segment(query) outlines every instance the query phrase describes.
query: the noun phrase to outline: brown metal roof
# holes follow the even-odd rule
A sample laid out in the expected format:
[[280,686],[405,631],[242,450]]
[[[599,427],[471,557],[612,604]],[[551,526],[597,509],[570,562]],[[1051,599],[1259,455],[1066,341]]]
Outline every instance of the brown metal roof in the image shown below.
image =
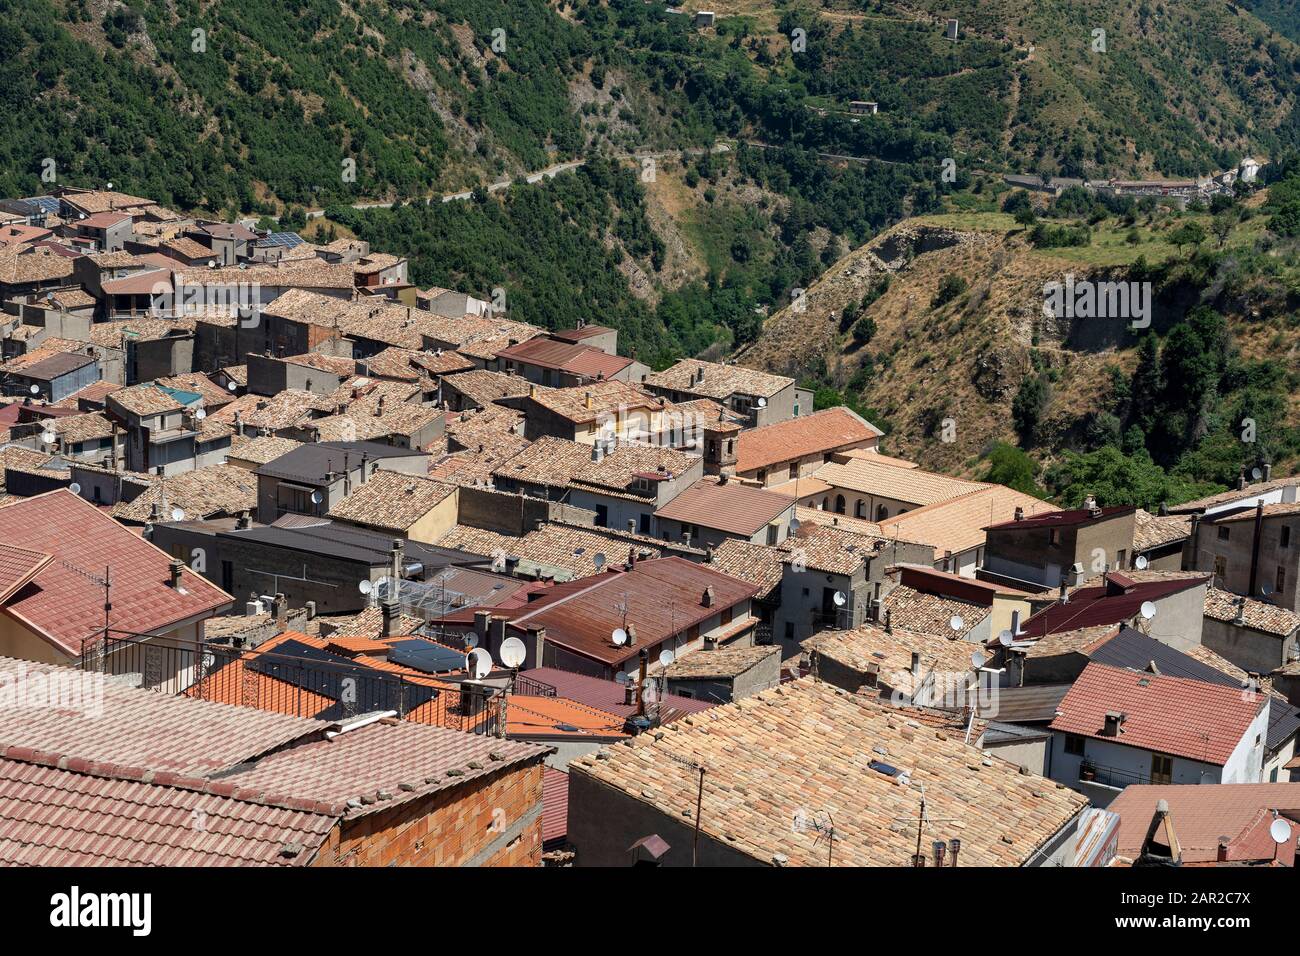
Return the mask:
[[698,525],[707,528],[750,537],[769,524],[794,506],[796,499],[737,482],[720,483],[711,479],[702,479],[683,491],[668,504],[654,513],[656,517]]

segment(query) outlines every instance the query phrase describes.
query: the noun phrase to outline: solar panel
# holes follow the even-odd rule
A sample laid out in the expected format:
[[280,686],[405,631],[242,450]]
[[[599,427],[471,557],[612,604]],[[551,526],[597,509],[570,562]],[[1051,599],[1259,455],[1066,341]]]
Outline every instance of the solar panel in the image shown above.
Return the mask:
[[279,645],[265,655],[260,655],[244,664],[248,669],[329,699],[334,703],[311,716],[331,720],[368,712],[391,710],[403,715],[437,697],[439,689],[400,680],[356,663],[349,659],[291,639]]
[[261,239],[258,244],[262,246],[281,246],[291,249],[305,242],[296,232],[273,232],[268,234],[265,238]]
[[61,205],[60,201],[56,198],[49,196],[40,196],[38,197],[32,197],[22,200],[26,203],[49,215],[56,215],[60,212]]
[[388,658],[391,662],[430,674],[445,673],[464,669],[464,656],[461,652],[419,640],[404,640],[390,643]]

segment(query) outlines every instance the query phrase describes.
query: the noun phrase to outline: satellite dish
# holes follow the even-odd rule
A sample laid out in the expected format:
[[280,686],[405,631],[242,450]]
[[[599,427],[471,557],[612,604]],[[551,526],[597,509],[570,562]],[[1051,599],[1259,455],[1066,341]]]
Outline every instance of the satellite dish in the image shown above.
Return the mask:
[[656,700],[657,694],[656,687],[653,682],[647,682],[642,692],[642,696],[645,702],[652,703]]
[[1285,844],[1291,839],[1292,829],[1287,820],[1279,818],[1274,820],[1270,826],[1270,835],[1275,843],[1279,844]]
[[367,595],[373,591],[373,584],[368,580],[361,580],[358,584],[358,588],[361,593]]
[[767,401],[764,397],[759,397],[756,402],[756,406],[759,408],[763,408],[767,406]]
[[112,182],[108,182],[106,187],[109,191],[113,189],[113,184]]
[[39,394],[40,390],[39,385],[34,384],[29,387],[30,393],[34,395]]
[[1149,560],[1144,556],[1138,556],[1134,562],[1134,566],[1139,570],[1145,570],[1149,565]]
[[466,655],[465,670],[476,680],[482,679],[492,670],[492,657],[485,648],[476,648]]
[[971,663],[973,668],[978,670],[980,668],[988,661],[988,657],[981,651],[975,651],[971,656]]
[[174,507],[171,511],[172,520],[177,522],[185,520],[186,515],[184,510],[178,507]]
[[1157,607],[1152,601],[1146,601],[1141,605],[1140,612],[1142,617],[1147,620],[1151,620],[1157,614]]
[[207,414],[204,409],[200,408],[195,413],[195,417],[197,420],[201,420],[205,419]]
[[623,646],[627,643],[628,635],[626,631],[622,627],[614,629],[611,635],[611,639],[616,646]]
[[954,632],[960,632],[964,627],[964,620],[959,615],[955,615],[950,618],[949,625]]
[[795,533],[799,530],[801,523],[797,517],[790,519],[789,528],[790,533]]
[[1261,480],[1263,476],[1262,470],[1257,467],[1252,469],[1251,475],[1253,479],[1257,481]]
[[74,482],[70,484],[69,489],[72,493],[80,495],[81,487],[79,483]]
[[998,639],[1000,644],[1004,647],[1010,646],[1014,641],[1014,634],[1008,629],[1001,631]]
[[472,633],[467,635],[464,640],[467,649],[471,650],[477,647],[479,642],[478,636]]
[[505,666],[515,668],[523,664],[526,657],[526,648],[523,642],[517,638],[511,637],[504,641],[501,646],[499,652],[500,659]]
[[615,681],[621,685],[625,685],[629,683],[631,679],[629,675],[625,672],[620,671],[616,674]]
[[836,591],[833,596],[833,602],[838,607],[844,607],[847,602],[847,597],[842,591]]
[[606,556],[602,553],[597,553],[593,558],[593,564],[597,571],[602,569],[606,562]]
[[237,383],[233,381],[229,381],[227,385],[227,389],[232,392],[237,390]]
[[52,431],[44,431],[41,437],[43,442],[47,444],[52,444],[57,441],[57,434]]
[[673,651],[668,649],[664,649],[659,656],[659,663],[664,667],[671,665],[675,659],[675,655]]
[[318,491],[313,491],[311,495],[311,501],[315,504],[320,504],[323,499],[323,495]]

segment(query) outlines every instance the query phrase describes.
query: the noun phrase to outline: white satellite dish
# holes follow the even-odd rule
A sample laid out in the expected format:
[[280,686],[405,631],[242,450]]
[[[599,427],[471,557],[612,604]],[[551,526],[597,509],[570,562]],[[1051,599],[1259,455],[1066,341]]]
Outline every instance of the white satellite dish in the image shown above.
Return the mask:
[[80,495],[81,487],[79,483],[74,482],[70,484],[69,489],[72,493]]
[[1134,565],[1137,570],[1145,570],[1149,565],[1148,559],[1144,556],[1139,556],[1135,558]]
[[466,655],[465,668],[474,680],[479,680],[486,676],[492,670],[492,657],[485,648],[476,648]]
[[178,507],[174,507],[171,511],[172,520],[177,522],[185,520],[186,515],[185,511]]
[[1258,481],[1262,479],[1263,475],[1262,470],[1257,467],[1253,468],[1251,473],[1254,480]]
[[39,394],[40,390],[38,385],[33,384],[29,388],[30,393],[34,395]]
[[673,651],[668,649],[664,649],[659,656],[659,663],[664,667],[671,665],[675,659],[675,655]]
[[631,679],[628,673],[621,671],[616,674],[615,681],[621,685],[625,685],[629,683]]
[[964,627],[964,621],[961,616],[955,615],[950,618],[949,625],[954,632],[960,632]]
[[1285,844],[1291,839],[1292,829],[1287,820],[1279,818],[1274,820],[1270,826],[1270,835],[1275,843],[1279,844]]
[[1014,641],[1014,634],[1008,629],[1001,631],[998,639],[1000,644],[1004,647],[1010,646]]
[[109,191],[113,189],[113,184],[112,182],[108,182],[106,187]]
[[642,698],[647,703],[653,703],[657,697],[656,685],[652,682],[647,682],[642,692]]
[[238,386],[236,382],[230,381],[227,385],[227,389],[230,391],[236,391]]
[[836,591],[833,596],[833,602],[838,607],[844,607],[847,602],[847,597],[842,591]]
[[200,408],[195,413],[195,417],[197,420],[201,420],[205,419],[207,414],[204,409]]
[[512,637],[505,640],[500,647],[499,654],[501,660],[504,665],[511,668],[516,668],[522,665],[526,657],[526,648],[523,642],[517,638]]
[[311,495],[311,501],[315,504],[320,504],[323,500],[323,496],[320,491],[313,491]]
[[373,591],[373,584],[368,580],[361,580],[358,584],[358,588],[361,593],[367,595]]
[[789,528],[790,533],[795,533],[799,530],[801,523],[797,517],[790,519]]
[[43,442],[47,444],[53,444],[57,439],[57,434],[52,431],[44,431],[41,437]]
[[616,646],[623,646],[627,643],[628,635],[626,631],[622,627],[614,629],[611,635],[611,639]]
[[597,571],[600,571],[606,563],[606,556],[602,553],[597,553],[593,558],[593,564]]
[[973,668],[977,670],[982,667],[987,662],[988,658],[982,651],[976,651],[971,656],[971,663]]
[[765,408],[767,405],[767,401],[764,397],[759,397],[756,402],[756,406],[759,408]]
[[479,642],[478,636],[472,633],[465,636],[464,642],[467,649],[471,650],[477,647]]
[[1141,605],[1140,612],[1142,617],[1149,621],[1157,614],[1157,606],[1152,601],[1146,601]]

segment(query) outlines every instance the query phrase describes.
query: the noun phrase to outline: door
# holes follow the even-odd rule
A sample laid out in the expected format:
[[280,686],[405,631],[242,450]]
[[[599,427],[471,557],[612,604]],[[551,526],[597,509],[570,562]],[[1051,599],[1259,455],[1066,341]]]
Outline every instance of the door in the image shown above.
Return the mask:
[[1170,784],[1172,780],[1172,757],[1159,754],[1152,754],[1151,767],[1151,784]]

